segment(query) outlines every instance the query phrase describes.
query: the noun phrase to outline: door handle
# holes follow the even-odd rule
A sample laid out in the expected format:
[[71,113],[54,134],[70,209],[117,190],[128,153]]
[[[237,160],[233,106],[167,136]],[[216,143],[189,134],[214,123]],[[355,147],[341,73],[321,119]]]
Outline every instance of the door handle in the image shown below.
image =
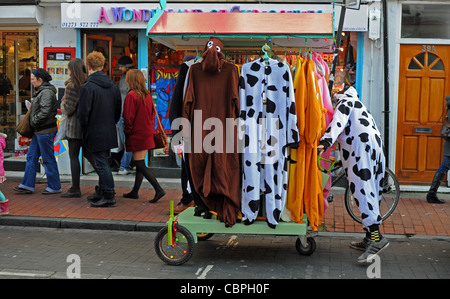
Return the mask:
[[432,127],[414,127],[414,133],[432,133]]

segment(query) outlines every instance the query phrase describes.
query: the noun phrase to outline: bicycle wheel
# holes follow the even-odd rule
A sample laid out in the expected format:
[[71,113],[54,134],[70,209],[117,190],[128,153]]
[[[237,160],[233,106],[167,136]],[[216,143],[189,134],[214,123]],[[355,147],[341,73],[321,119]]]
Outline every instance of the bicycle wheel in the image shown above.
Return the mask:
[[179,265],[183,264],[189,260],[192,256],[194,247],[194,240],[192,234],[184,227],[180,225],[175,225],[176,231],[174,230],[172,231],[173,239],[173,243],[170,247],[168,244],[168,227],[166,226],[160,230],[155,238],[154,244],[156,253],[161,260],[170,265]]
[[[400,196],[400,189],[398,180],[395,175],[391,170],[386,168],[384,180],[383,193],[380,202],[380,213],[383,221],[387,219],[394,211],[397,206]],[[345,195],[344,200],[347,211],[352,218],[359,223],[363,223],[360,214],[359,209],[348,186],[345,191]]]

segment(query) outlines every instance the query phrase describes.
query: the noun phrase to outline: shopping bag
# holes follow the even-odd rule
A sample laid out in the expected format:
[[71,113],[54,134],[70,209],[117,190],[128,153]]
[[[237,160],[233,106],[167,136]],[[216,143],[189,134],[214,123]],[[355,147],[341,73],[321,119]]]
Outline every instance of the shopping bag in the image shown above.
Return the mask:
[[165,148],[168,146],[168,142],[167,137],[165,133],[164,129],[160,121],[159,116],[156,110],[156,107],[153,101],[152,101],[155,112],[155,115],[158,122],[157,130],[154,132],[153,137],[154,137],[155,149],[164,148]]
[[31,110],[32,109],[28,110],[24,117],[17,126],[16,129],[16,130],[21,136],[29,138],[32,138],[34,134],[34,129],[31,127],[30,122],[30,118]]
[[156,117],[158,120],[158,126],[156,131],[154,132],[153,137],[154,137],[155,149],[164,148],[168,146],[167,136],[166,135],[163,128],[158,116],[157,114]]
[[67,123],[67,116],[64,114],[62,114],[60,120],[58,130],[58,136],[60,140],[64,140],[67,139],[66,131]]

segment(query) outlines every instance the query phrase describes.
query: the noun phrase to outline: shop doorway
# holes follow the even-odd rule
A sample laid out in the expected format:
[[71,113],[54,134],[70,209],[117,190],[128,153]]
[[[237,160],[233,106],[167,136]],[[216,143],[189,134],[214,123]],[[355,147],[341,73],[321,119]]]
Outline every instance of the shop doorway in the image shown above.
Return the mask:
[[428,184],[432,179],[442,160],[443,141],[440,136],[441,121],[446,114],[445,97],[450,94],[450,46],[434,45],[401,45],[400,52],[399,86],[396,154],[396,174],[400,182],[404,184]]
[[25,103],[26,100],[31,101],[32,87],[30,80],[31,72],[38,67],[38,59],[39,55],[38,50],[38,32],[12,32],[0,31],[2,46],[0,50],[0,131],[8,135],[5,152],[16,152],[20,155],[20,148],[24,147],[24,155],[26,148],[25,144],[20,144],[19,136],[14,129],[26,113],[27,109]]
[[88,29],[81,31],[82,41],[82,53],[81,57],[85,61],[87,55],[93,51],[100,51],[105,57],[105,66],[103,70],[114,82],[118,84],[122,74],[116,62],[120,59],[120,57],[125,55],[130,57],[133,61],[135,68],[138,64],[138,30],[96,30]]
[[105,65],[103,70],[108,76],[112,76],[111,68],[112,50],[112,44],[113,38],[111,37],[98,35],[84,34],[83,60],[86,61],[86,56],[93,51],[97,51],[102,53],[105,57],[106,61],[105,60]]

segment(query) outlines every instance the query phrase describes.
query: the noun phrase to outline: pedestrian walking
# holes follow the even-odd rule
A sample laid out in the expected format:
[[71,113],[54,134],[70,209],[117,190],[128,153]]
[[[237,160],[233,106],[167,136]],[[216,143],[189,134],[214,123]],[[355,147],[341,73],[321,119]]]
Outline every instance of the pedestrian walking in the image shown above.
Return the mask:
[[45,69],[39,68],[31,72],[31,82],[36,90],[32,96],[31,101],[30,125],[35,130],[26,157],[26,164],[24,176],[20,185],[13,188],[16,192],[30,194],[35,191],[35,182],[37,169],[40,157],[42,157],[43,165],[46,174],[48,187],[42,192],[43,195],[61,193],[61,185],[58,167],[54,153],[54,141],[57,131],[57,124],[56,120],[57,108],[56,88],[49,83],[52,79],[51,75]]
[[354,87],[349,87],[344,93],[339,95],[333,118],[321,139],[318,147],[321,154],[337,140],[339,139],[341,160],[347,176],[349,186],[361,214],[363,228],[366,232],[366,236],[361,242],[351,242],[350,247],[357,249],[365,251],[357,260],[359,263],[368,262],[371,255],[379,253],[389,245],[386,237],[382,236],[379,229],[382,219],[379,209],[379,202],[381,198],[385,169],[385,159],[381,135],[372,116],[360,100]]
[[99,177],[98,184],[95,189],[95,195],[88,197],[92,207],[113,207],[116,203],[115,197],[114,180],[108,161],[111,149],[118,146],[116,126],[121,114],[121,100],[119,87],[102,71],[105,63],[105,58],[102,53],[95,51],[87,55],[86,63],[90,74],[82,86],[80,90],[78,109],[78,118],[80,123],[83,138],[82,145],[84,154],[88,159],[93,161],[95,169]]
[[[435,174],[429,190],[426,197],[428,203],[435,203],[442,204],[446,202],[443,200],[438,198],[437,192],[442,180],[450,169],[450,140],[444,138],[444,142],[443,157],[444,155],[443,161],[438,169]],[[450,115],[450,94],[446,98],[447,115],[446,117],[448,120],[448,115]]]
[[[127,72],[133,68],[134,64],[132,60],[129,56],[122,56],[118,61],[119,69],[122,73],[119,83],[119,87],[121,95],[122,105],[122,112],[125,100],[125,99],[130,89],[126,81],[126,76]],[[128,151],[125,144],[124,123],[123,116],[121,116],[118,125],[119,131],[120,141],[123,145],[124,150],[122,156],[118,173],[120,175],[125,175],[131,172],[131,168],[130,163],[132,159],[132,152]]]
[[[4,168],[3,163],[4,165],[4,156],[3,152],[6,147],[6,139],[7,135],[3,133],[0,133],[0,183],[2,183],[6,180]],[[5,198],[4,194],[0,191],[0,215],[5,215],[9,214],[9,201]]]
[[63,100],[61,103],[61,112],[67,117],[66,124],[65,133],[68,141],[70,165],[71,171],[72,185],[67,192],[61,195],[61,197],[81,197],[80,180],[81,167],[79,160],[79,155],[82,143],[82,136],[81,127],[77,116],[78,112],[78,105],[80,89],[82,85],[88,77],[87,68],[83,61],[79,58],[75,58],[70,61],[68,65],[68,73],[70,77],[65,83],[65,95]]
[[132,191],[123,195],[124,197],[133,198],[138,198],[138,193],[144,176],[148,180],[155,190],[155,195],[153,199],[148,202],[155,203],[167,193],[164,190],[158,182],[155,176],[145,164],[145,157],[150,149],[155,147],[154,139],[153,135],[154,129],[155,110],[150,93],[145,86],[145,79],[141,71],[137,70],[128,70],[126,78],[130,90],[125,99],[123,115],[124,119],[124,130],[126,138],[126,148],[133,153],[133,157],[136,168],[136,174],[135,183]]

